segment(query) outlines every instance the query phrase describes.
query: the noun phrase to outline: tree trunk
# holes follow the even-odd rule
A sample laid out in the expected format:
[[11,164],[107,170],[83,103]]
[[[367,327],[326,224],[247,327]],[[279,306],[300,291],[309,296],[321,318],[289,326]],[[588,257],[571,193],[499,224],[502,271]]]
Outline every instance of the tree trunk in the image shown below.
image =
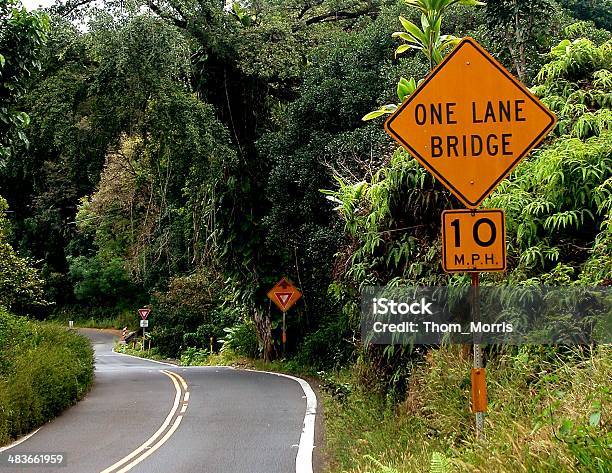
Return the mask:
[[255,309],[253,317],[257,332],[258,338],[263,348],[263,355],[264,361],[271,361],[273,354],[273,344],[271,327],[271,323],[269,315],[259,309]]

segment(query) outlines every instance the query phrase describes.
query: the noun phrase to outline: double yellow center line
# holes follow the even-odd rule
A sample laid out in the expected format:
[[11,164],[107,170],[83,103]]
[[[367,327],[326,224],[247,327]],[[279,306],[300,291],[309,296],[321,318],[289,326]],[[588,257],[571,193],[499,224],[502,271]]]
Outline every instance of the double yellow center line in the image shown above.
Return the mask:
[[[184,414],[188,406],[189,398],[189,394],[187,383],[181,376],[176,373],[165,370],[159,370],[171,379],[174,385],[176,392],[172,408],[164,421],[160,427],[146,442],[126,456],[101,472],[102,473],[125,473],[144,460],[158,449],[172,436],[179,426],[182,420]],[[180,408],[180,412],[176,415]]]

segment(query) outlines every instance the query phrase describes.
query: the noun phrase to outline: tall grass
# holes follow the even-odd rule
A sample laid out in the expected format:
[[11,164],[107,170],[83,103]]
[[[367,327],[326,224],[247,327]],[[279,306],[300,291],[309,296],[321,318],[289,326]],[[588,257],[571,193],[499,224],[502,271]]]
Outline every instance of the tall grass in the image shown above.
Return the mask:
[[0,446],[41,425],[84,396],[93,381],[93,351],[87,339],[60,326],[35,322],[8,314],[0,309]]
[[406,400],[400,405],[359,388],[355,380],[355,370],[341,373],[337,380],[350,387],[347,394],[340,396],[325,395],[325,408],[327,451],[331,472],[480,472],[593,472],[602,473],[612,471],[612,431],[609,416],[611,404],[612,348],[607,345],[592,349],[539,347],[514,348],[491,357],[488,368],[489,410],[486,417],[486,436],[482,439],[474,438],[473,417],[469,412],[469,373],[471,360],[462,357],[458,347],[447,347],[432,351],[411,377]]

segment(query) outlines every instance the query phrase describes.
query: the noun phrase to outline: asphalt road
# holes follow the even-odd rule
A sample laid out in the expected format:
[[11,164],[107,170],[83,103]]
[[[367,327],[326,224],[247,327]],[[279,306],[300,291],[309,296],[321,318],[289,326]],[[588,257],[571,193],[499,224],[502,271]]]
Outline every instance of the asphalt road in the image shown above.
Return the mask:
[[95,330],[82,330],[92,341],[96,354],[96,372],[94,386],[86,398],[46,425],[26,440],[0,454],[64,453],[68,464],[62,467],[43,466],[0,467],[0,472],[117,473],[197,473],[311,473],[315,399],[308,386],[304,387],[296,380],[267,373],[254,372],[222,367],[175,367],[113,353],[113,335]]

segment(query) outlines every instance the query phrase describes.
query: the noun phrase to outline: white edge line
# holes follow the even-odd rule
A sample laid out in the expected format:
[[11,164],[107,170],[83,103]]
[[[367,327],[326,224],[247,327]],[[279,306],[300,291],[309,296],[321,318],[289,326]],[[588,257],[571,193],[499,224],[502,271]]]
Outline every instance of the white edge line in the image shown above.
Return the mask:
[[37,433],[37,432],[42,428],[40,427],[38,428],[32,432],[22,437],[10,444],[6,446],[0,448],[0,452],[3,452],[10,449],[15,447],[26,441],[31,437]]
[[[117,352],[113,345],[112,353],[133,358],[140,360],[150,361],[151,362],[173,367],[176,368],[180,368],[184,370],[188,369],[207,368],[223,368],[227,369],[236,370],[236,367],[229,365],[189,365],[183,366],[183,365],[166,362],[159,361],[144,357],[140,357],[124,353]],[[276,372],[271,374],[277,374]]]
[[134,358],[140,360],[148,361],[154,363],[160,364],[173,367],[177,367],[181,365],[164,362],[147,358],[143,357],[140,357],[128,354],[115,351],[115,349],[113,346],[112,351],[113,353],[124,356]]
[[102,473],[109,473],[119,468],[127,462],[143,451],[157,440],[158,437],[165,431],[179,407],[179,403],[181,396],[181,390],[178,381],[172,376],[166,374],[165,370],[159,370],[171,379],[176,391],[174,402],[172,407],[165,420],[156,432],[139,447],[101,472]]
[[305,415],[296,458],[296,473],[313,473],[312,459],[312,455],[314,447],[315,421],[316,416],[317,400],[315,393],[309,383],[303,379],[282,373],[245,369],[244,371],[259,373],[265,373],[287,378],[295,381],[299,383],[306,396],[307,404]]

